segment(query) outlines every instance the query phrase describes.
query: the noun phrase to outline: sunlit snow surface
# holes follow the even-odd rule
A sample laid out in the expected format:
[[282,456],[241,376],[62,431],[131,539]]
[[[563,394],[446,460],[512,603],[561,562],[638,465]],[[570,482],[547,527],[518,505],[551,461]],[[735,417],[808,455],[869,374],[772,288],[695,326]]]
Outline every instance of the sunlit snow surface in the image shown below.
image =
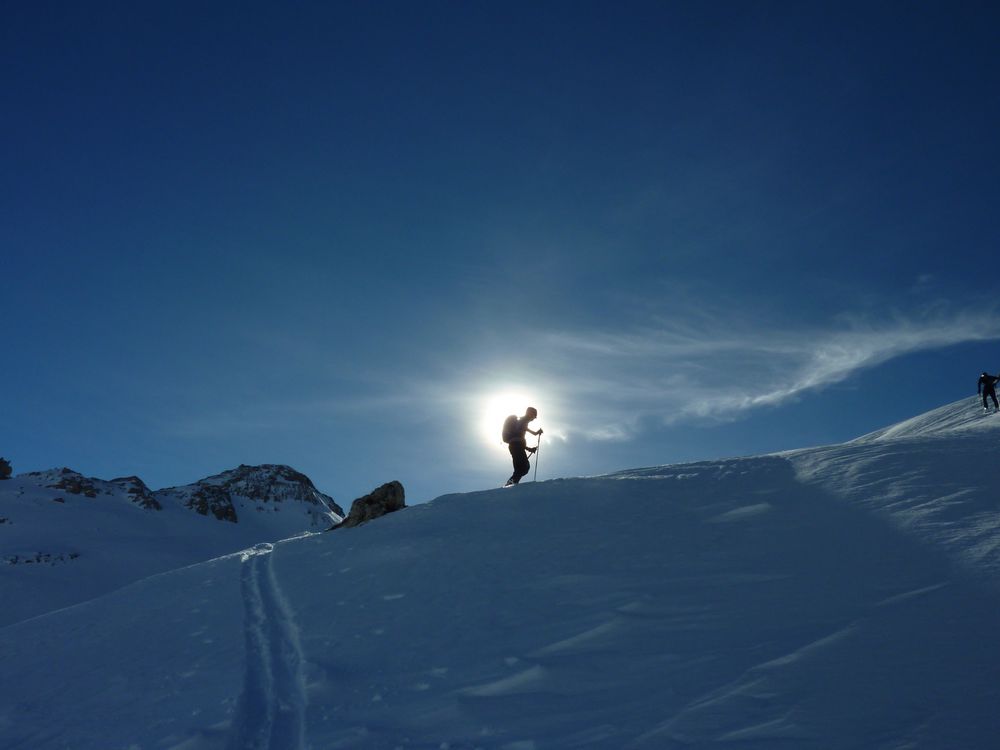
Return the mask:
[[1000,732],[1000,593],[997,588],[999,475],[992,469],[1000,443],[1000,416],[983,416],[971,399],[849,444],[769,456],[635,470],[604,477],[553,481],[438,499],[358,527],[268,545],[140,581],[105,597],[0,629],[0,747],[159,750],[389,748],[536,750],[547,748],[838,748],[891,750],[994,747]]

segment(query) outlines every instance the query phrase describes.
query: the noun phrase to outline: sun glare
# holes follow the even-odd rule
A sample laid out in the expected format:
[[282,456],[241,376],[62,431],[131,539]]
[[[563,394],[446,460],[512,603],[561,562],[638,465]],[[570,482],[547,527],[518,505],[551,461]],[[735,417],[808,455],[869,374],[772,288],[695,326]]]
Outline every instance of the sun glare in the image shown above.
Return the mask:
[[501,436],[503,423],[507,416],[514,414],[518,416],[523,415],[528,406],[537,406],[530,395],[522,391],[506,391],[501,393],[491,395],[486,398],[483,407],[480,424],[480,433],[485,442],[492,446],[503,447]]

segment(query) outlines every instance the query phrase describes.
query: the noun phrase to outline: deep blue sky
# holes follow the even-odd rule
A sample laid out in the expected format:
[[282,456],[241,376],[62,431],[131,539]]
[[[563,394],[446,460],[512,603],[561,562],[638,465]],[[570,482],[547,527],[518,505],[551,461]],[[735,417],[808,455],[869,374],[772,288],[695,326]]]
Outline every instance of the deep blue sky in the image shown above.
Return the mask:
[[[20,472],[63,464],[101,477],[137,473],[153,487],[184,483],[241,463],[289,462],[344,504],[385,480],[400,479],[413,503],[447,492],[500,485],[509,473],[509,458],[483,422],[533,403],[547,432],[540,479],[840,441],[972,393],[980,370],[1000,370],[996,311],[1000,145],[999,8],[991,3],[293,3],[165,3],[24,3],[6,8],[0,30],[3,100],[0,183],[3,389],[0,450]],[[504,392],[516,401],[483,415]]]

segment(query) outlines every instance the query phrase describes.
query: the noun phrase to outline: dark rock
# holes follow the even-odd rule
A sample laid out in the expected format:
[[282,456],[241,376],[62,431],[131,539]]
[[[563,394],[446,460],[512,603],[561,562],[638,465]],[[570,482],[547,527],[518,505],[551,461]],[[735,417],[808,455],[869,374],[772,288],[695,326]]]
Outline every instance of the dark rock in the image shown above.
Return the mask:
[[381,486],[368,495],[355,500],[347,517],[341,522],[331,527],[331,530],[343,527],[354,527],[405,507],[405,496],[404,489],[401,483],[397,481],[392,481]]
[[185,505],[202,515],[212,514],[216,519],[236,523],[237,519],[237,514],[229,493],[221,486],[205,484],[198,487],[190,496]]
[[134,503],[147,510],[162,510],[163,506],[157,499],[141,479],[135,476],[121,477],[110,480],[111,483],[118,485],[124,488],[129,499]]
[[98,491],[92,480],[79,474],[67,468],[62,468],[59,473],[62,477],[57,483],[46,485],[50,488],[62,490],[71,494],[83,495],[89,498],[96,498]]
[[80,557],[80,553],[76,552],[49,553],[43,552],[37,552],[34,557],[21,556],[16,554],[3,557],[0,562],[8,565],[29,564],[45,564],[52,566],[58,563],[65,562],[76,559]]

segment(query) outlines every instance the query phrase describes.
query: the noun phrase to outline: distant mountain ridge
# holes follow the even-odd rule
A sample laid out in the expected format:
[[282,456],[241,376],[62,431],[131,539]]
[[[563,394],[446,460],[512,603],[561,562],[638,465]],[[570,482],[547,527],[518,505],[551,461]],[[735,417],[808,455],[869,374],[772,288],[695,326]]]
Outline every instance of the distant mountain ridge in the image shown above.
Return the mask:
[[319,491],[307,476],[286,465],[268,464],[254,466],[242,465],[190,484],[153,491],[136,475],[106,480],[87,476],[66,467],[21,474],[0,482],[0,568],[0,598],[6,605],[0,613],[0,625],[83,601],[144,577],[227,554],[253,545],[323,530],[342,520],[346,514],[331,497]]
[[331,511],[342,518],[345,514],[343,509],[329,496],[319,491],[307,476],[286,465],[268,464],[254,466],[242,464],[238,467],[207,477],[190,484],[153,491],[137,476],[119,477],[108,481],[86,476],[66,467],[18,475],[17,478],[34,479],[43,487],[92,498],[102,495],[116,496],[122,491],[131,502],[147,510],[163,510],[163,502],[175,502],[202,515],[211,515],[220,520],[238,523],[237,498],[248,502],[241,503],[245,507],[252,507],[259,512],[284,502],[297,501],[314,507],[317,515],[327,516]]

